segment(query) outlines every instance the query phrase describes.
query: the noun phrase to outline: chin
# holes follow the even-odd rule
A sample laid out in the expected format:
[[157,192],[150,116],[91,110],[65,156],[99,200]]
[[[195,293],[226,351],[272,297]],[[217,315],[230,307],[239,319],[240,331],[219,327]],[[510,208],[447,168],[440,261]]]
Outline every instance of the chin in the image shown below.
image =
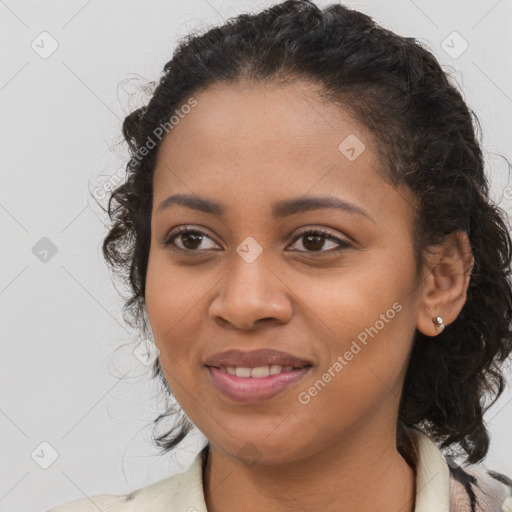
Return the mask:
[[292,444],[292,435],[288,436],[289,444],[285,443],[278,439],[273,442],[264,436],[259,440],[257,435],[250,439],[248,437],[246,441],[233,442],[232,439],[228,446],[225,445],[220,449],[227,454],[250,466],[257,465],[270,466],[295,462],[295,461],[303,457],[300,449],[295,440]]

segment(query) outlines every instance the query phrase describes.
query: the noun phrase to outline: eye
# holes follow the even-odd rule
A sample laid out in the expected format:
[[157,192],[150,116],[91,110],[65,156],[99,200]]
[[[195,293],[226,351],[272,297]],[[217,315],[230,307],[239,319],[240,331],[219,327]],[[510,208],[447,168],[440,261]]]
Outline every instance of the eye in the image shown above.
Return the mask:
[[[327,252],[332,253],[351,247],[350,243],[335,236],[328,232],[316,229],[303,230],[295,239],[294,243],[303,238],[302,246],[306,251],[300,250],[298,252],[319,252],[323,253]],[[214,249],[217,245],[207,234],[200,230],[184,227],[180,227],[169,237],[163,243],[164,246],[175,246],[175,250],[181,252],[201,252],[201,244],[207,240],[211,241],[210,245],[203,246],[202,250]],[[326,241],[328,241],[339,248],[332,250],[320,250],[324,248]],[[175,240],[181,241],[176,245]]]
[[[306,252],[329,252],[327,253],[337,252],[347,248],[351,247],[351,244],[331,234],[331,233],[319,230],[311,230],[303,231],[295,238],[295,242],[302,239],[302,246],[306,248]],[[326,240],[339,246],[338,248],[333,250],[321,250],[324,246]]]
[[[173,245],[177,247],[176,251],[187,252],[185,251],[191,252],[196,251],[201,245],[205,239],[211,240],[216,245],[210,237],[200,230],[181,227],[171,236],[164,241],[163,245],[167,247]],[[174,240],[180,240],[182,246],[174,244]],[[214,247],[203,247],[203,249],[211,249]]]

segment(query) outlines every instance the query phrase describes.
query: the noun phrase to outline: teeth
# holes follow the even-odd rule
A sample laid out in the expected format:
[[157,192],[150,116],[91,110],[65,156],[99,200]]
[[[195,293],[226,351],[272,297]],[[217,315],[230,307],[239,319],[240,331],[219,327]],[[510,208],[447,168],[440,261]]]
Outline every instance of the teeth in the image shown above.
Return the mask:
[[239,377],[250,377],[251,373],[251,368],[243,367],[237,367],[235,371],[236,371],[236,376]]
[[266,377],[270,375],[275,375],[280,373],[284,371],[291,371],[295,368],[292,366],[270,365],[266,365],[264,366],[256,367],[252,368],[246,367],[221,367],[221,370],[228,373],[228,374],[243,378],[248,378],[250,377],[255,378]]
[[279,365],[272,365],[269,367],[269,371],[270,375],[274,375],[280,373],[283,369],[283,367]]
[[[262,366],[260,367],[256,367],[251,369],[250,372],[250,376],[253,377],[265,377],[269,376],[269,366]],[[242,376],[246,376],[248,375],[244,375]]]

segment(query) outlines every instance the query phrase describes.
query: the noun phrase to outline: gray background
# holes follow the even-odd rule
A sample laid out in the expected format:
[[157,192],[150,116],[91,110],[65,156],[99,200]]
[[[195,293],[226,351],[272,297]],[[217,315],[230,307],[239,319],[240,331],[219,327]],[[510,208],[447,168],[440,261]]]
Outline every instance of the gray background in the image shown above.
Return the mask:
[[[195,29],[202,29],[241,12],[255,11],[276,2],[212,0],[163,1],[77,0],[60,1],[0,0],[0,83],[2,182],[0,193],[1,254],[0,277],[0,323],[2,347],[0,362],[0,511],[43,510],[70,500],[103,493],[122,494],[184,470],[206,439],[198,432],[176,457],[160,456],[150,442],[151,422],[161,409],[160,390],[150,378],[149,367],[133,356],[133,332],[122,322],[120,297],[110,280],[99,249],[105,231],[102,212],[90,197],[90,191],[102,195],[128,157],[120,137],[121,119],[146,99],[136,89],[137,84],[157,79],[178,38]],[[397,0],[386,2],[346,2],[400,34],[415,37],[429,45],[444,67],[456,77],[467,101],[480,117],[484,134],[485,155],[495,200],[510,211],[512,198],[507,166],[499,154],[511,159],[512,73],[511,69],[512,31],[512,0],[451,1]],[[512,397],[508,389],[486,416],[493,440],[485,465],[512,476]],[[59,47],[49,56],[53,44]]]

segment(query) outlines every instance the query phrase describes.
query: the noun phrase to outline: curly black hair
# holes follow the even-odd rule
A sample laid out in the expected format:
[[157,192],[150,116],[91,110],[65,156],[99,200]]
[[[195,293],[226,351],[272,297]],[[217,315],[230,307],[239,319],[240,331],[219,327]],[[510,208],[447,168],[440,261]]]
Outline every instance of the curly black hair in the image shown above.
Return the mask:
[[[504,391],[505,379],[501,367],[511,352],[512,287],[510,282],[511,242],[505,211],[491,201],[481,148],[481,126],[475,113],[468,108],[460,92],[426,46],[414,38],[400,36],[376,23],[370,16],[338,3],[321,9],[309,0],[287,0],[254,14],[240,14],[217,27],[182,38],[154,87],[149,103],[126,116],[122,130],[130,151],[126,180],[110,194],[107,211],[111,225],[101,247],[109,268],[131,288],[122,312],[127,323],[149,333],[145,307],[145,283],[151,234],[152,180],[163,131],[170,132],[172,116],[186,109],[192,95],[214,84],[247,80],[270,83],[303,80],[320,85],[322,96],[352,113],[372,134],[383,163],[383,175],[392,185],[406,184],[417,198],[414,245],[418,271],[423,267],[428,246],[441,242],[444,236],[460,229],[467,234],[474,259],[466,301],[459,317],[434,339],[416,331],[399,408],[397,427],[397,448],[406,459],[411,461],[405,427],[419,428],[445,448],[454,445],[464,450],[468,464],[480,462],[489,450],[489,437],[482,416]],[[194,427],[186,415],[169,431],[153,439],[165,452],[174,448]],[[183,413],[178,406],[172,406],[154,420],[155,427],[165,417]],[[170,390],[156,358],[152,376],[160,378],[171,398]],[[486,407],[483,398],[495,396]]]

